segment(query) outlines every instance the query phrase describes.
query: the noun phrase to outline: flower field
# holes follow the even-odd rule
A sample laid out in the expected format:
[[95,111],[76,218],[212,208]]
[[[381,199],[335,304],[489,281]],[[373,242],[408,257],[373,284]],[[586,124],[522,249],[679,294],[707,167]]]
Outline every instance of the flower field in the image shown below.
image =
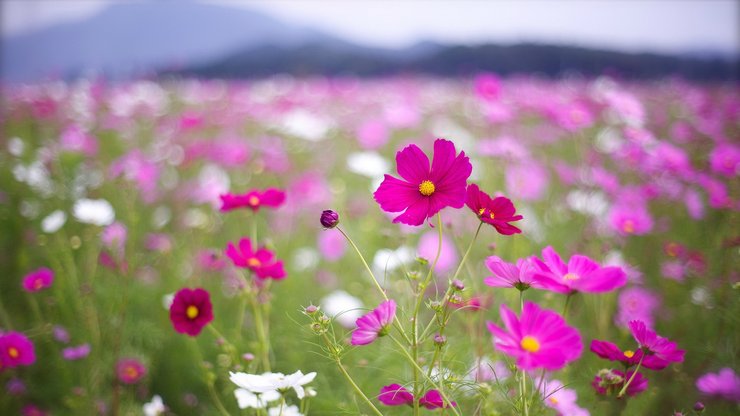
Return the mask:
[[736,414],[740,409],[740,266],[740,97],[737,85],[698,85],[679,80],[628,82],[606,78],[549,80],[481,74],[476,77],[452,79],[411,77],[377,79],[277,77],[247,82],[172,80],[111,84],[100,80],[4,87],[0,165],[0,414],[12,415],[611,415]]

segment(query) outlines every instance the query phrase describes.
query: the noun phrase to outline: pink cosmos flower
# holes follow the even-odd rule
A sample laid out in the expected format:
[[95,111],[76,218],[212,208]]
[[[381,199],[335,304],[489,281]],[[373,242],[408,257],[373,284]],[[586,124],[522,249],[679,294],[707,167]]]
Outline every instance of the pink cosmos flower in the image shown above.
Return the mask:
[[609,223],[614,230],[619,234],[624,236],[631,235],[643,235],[649,233],[653,227],[653,220],[644,203],[617,203],[612,208],[608,215],[609,219]]
[[[441,274],[451,271],[458,263],[458,255],[454,243],[446,235],[442,235],[442,247],[439,258],[435,268],[435,272]],[[439,243],[438,231],[428,231],[421,236],[418,243],[417,252],[419,256],[432,262],[437,254]]]
[[500,313],[506,330],[490,322],[487,323],[488,329],[494,337],[494,346],[500,351],[516,359],[516,365],[521,369],[527,371],[542,368],[552,371],[560,369],[570,362],[579,358],[582,352],[581,336],[577,330],[567,325],[564,319],[558,314],[552,311],[540,309],[534,302],[525,302],[523,310],[519,319],[509,308],[502,304],[500,309]]
[[23,288],[28,292],[36,292],[50,287],[54,279],[54,274],[51,269],[43,267],[33,271],[26,275],[23,280]]
[[390,138],[390,133],[388,128],[384,122],[380,120],[368,120],[359,126],[356,131],[356,136],[359,143],[363,149],[376,149],[380,148],[386,144]]
[[619,326],[626,328],[630,320],[641,320],[649,327],[653,327],[655,309],[660,306],[660,300],[653,292],[638,286],[622,290],[618,298],[618,310],[615,319],[615,323]]
[[206,290],[199,288],[194,289],[184,288],[177,292],[169,309],[170,313],[170,319],[176,331],[191,336],[197,336],[205,326],[213,320],[213,309],[209,294]]
[[414,398],[412,393],[410,392],[404,387],[398,384],[392,384],[387,386],[382,387],[378,396],[378,400],[385,405],[390,406],[409,405],[413,405]]
[[[634,373],[634,371],[623,372],[618,370],[611,369],[600,371],[594,378],[592,382],[592,386],[599,395],[617,395]],[[648,380],[643,374],[638,372],[634,377],[628,387],[625,393],[629,396],[633,396],[646,390],[648,386]]]
[[347,246],[346,240],[342,234],[337,232],[320,232],[316,243],[320,252],[325,259],[331,262],[334,262],[340,259],[344,256]]
[[105,246],[115,254],[119,258],[123,256],[127,237],[127,227],[121,223],[117,221],[105,227],[101,234],[101,240]]
[[[541,251],[544,261],[532,256],[532,261],[537,271],[534,273],[540,277],[550,278],[542,281],[546,289],[560,293],[586,292],[595,293],[607,292],[618,288],[627,283],[627,277],[624,271],[619,267],[612,266],[608,267],[602,267],[588,257],[576,254],[570,258],[567,265],[550,245]],[[554,280],[555,285],[547,283]]]
[[510,222],[522,220],[522,215],[516,215],[513,203],[507,198],[500,196],[493,199],[487,194],[481,191],[476,184],[470,184],[467,189],[466,198],[466,204],[476,215],[482,221],[493,226],[501,235],[509,235],[521,233],[520,229],[510,224]]
[[11,331],[0,334],[0,369],[5,368],[11,368],[19,366],[31,366],[36,360],[35,351],[33,343],[23,334],[18,332]]
[[397,170],[402,179],[387,175],[373,196],[383,210],[389,212],[404,212],[393,220],[394,223],[401,223],[416,226],[420,225],[427,219],[446,207],[460,208],[465,204],[466,182],[472,171],[472,166],[464,151],[457,155],[453,142],[443,139],[437,139],[434,143],[434,155],[431,167],[427,156],[414,144],[407,146],[396,154]]
[[425,407],[430,410],[439,408],[456,407],[457,403],[453,401],[448,405],[446,405],[439,391],[435,389],[429,391],[419,400],[419,404]]
[[[398,406],[405,405],[412,406],[414,402],[414,395],[404,387],[398,384],[392,384],[387,386],[382,387],[378,399],[382,404],[389,406]],[[443,398],[437,389],[430,390],[419,399],[419,404],[431,410],[437,408],[456,407],[457,403],[453,402],[449,405],[445,405]]]
[[499,77],[492,73],[482,73],[477,75],[474,81],[475,92],[478,97],[484,101],[495,101],[499,98],[501,87],[501,81]]
[[540,163],[533,160],[529,160],[509,165],[506,169],[506,173],[505,177],[507,194],[512,197],[518,200],[529,201],[536,201],[543,198],[549,185],[549,176],[547,171]]
[[128,358],[119,360],[116,366],[116,373],[119,380],[125,384],[134,384],[140,381],[146,374],[146,369],[142,363],[138,360]]
[[80,126],[74,124],[67,127],[62,133],[60,139],[61,148],[66,151],[80,153],[91,157],[96,155],[98,151],[98,144],[97,139],[84,131]]
[[283,204],[285,200],[285,192],[281,190],[273,188],[269,188],[263,191],[253,190],[241,195],[228,193],[219,196],[222,202],[220,210],[224,212],[230,211],[239,208],[246,207],[256,212],[263,206],[275,208]]
[[484,279],[484,283],[489,286],[515,288],[521,291],[526,290],[532,287],[540,289],[558,285],[558,283],[548,277],[535,274],[536,269],[527,259],[519,259],[516,265],[507,262],[496,256],[490,256],[485,261],[485,266],[494,274]]
[[708,373],[703,375],[696,380],[696,388],[703,393],[710,395],[716,395],[726,400],[733,401],[740,404],[740,377],[730,368],[723,368],[717,373]]
[[635,340],[638,342],[639,346],[647,356],[652,356],[659,360],[658,362],[662,369],[667,366],[672,362],[684,362],[685,351],[678,349],[676,343],[669,340],[658,335],[653,331],[647,328],[644,322],[636,320],[629,322],[629,327]]
[[91,349],[90,344],[86,343],[75,347],[67,347],[62,350],[62,355],[64,359],[70,361],[74,360],[78,360],[87,357],[89,354]]
[[643,358],[644,353],[639,347],[636,351],[630,350],[621,351],[618,346],[608,341],[592,340],[590,350],[598,356],[611,361],[619,361],[627,368],[635,366],[642,360],[642,366],[650,369],[659,370],[665,367],[664,361],[652,355],[648,355]]
[[21,416],[47,416],[50,414],[49,413],[43,410],[34,404],[27,404],[22,408],[21,412]]
[[382,303],[375,309],[371,312],[357,319],[356,324],[357,327],[352,334],[351,345],[366,345],[371,343],[380,336],[386,335],[390,329],[390,325],[395,317],[396,309],[396,304],[394,300],[389,300]]
[[551,380],[544,380],[544,382],[535,380],[543,397],[543,401],[546,406],[555,409],[559,415],[578,416],[588,416],[589,412],[581,408],[577,404],[577,394],[574,389],[566,388],[561,381],[555,379]]
[[717,145],[710,155],[710,164],[713,171],[729,178],[732,178],[740,175],[740,147],[725,143],[722,143]]
[[284,278],[286,274],[283,267],[283,262],[276,259],[274,253],[262,246],[255,251],[253,250],[251,241],[247,238],[241,238],[238,244],[238,249],[233,243],[229,242],[226,251],[226,255],[231,259],[235,266],[249,269],[260,279],[272,278],[278,280]]

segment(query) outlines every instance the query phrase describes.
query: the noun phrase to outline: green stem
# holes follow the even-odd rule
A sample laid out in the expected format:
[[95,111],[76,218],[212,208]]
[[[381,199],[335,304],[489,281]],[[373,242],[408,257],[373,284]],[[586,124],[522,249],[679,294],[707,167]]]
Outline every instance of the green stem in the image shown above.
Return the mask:
[[269,337],[266,332],[263,320],[261,308],[256,298],[251,301],[253,316],[254,314],[255,327],[257,334],[260,347],[261,360],[263,363],[263,370],[270,373],[271,369],[269,356],[270,348]]
[[207,383],[209,394],[212,400],[213,400],[216,407],[223,416],[230,416],[230,413],[226,410],[216,392],[213,383],[208,382],[210,383]]
[[451,280],[455,280],[459,274],[464,264],[465,264],[469,254],[475,242],[484,223],[481,221],[478,226],[475,233],[473,238],[470,243],[457,269]]
[[527,416],[529,415],[528,410],[528,403],[526,395],[526,373],[522,370],[520,370],[520,393],[522,402],[523,410],[523,414]]
[[[392,336],[388,336],[398,345],[404,356],[412,365],[417,372],[424,374],[424,370],[420,368],[418,364],[399,341]],[[441,387],[441,385],[433,380],[431,377],[427,377],[428,381],[439,391],[443,399],[445,405],[449,405],[449,409],[456,415],[459,416],[459,414],[455,408],[451,406],[452,401],[448,398]],[[418,397],[419,396],[415,395],[415,402],[418,402]]]
[[642,351],[642,354],[640,359],[632,375],[620,391],[617,396],[619,398],[623,397],[629,386],[634,379],[638,372],[645,356],[645,351]]
[[359,249],[350,237],[338,226],[336,228],[345,238],[350,244],[360,258],[363,264],[370,275],[376,287],[386,301],[389,300],[385,291],[379,283],[377,279]]
[[570,292],[572,293],[568,293],[566,299],[562,315],[565,320],[566,317],[568,312],[572,297],[575,295],[575,292]]

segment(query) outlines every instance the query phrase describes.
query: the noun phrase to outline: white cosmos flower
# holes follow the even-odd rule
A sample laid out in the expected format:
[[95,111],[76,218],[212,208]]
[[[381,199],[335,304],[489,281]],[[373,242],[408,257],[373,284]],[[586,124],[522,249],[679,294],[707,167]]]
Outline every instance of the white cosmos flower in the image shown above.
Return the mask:
[[241,372],[237,373],[230,372],[230,380],[243,389],[255,394],[265,394],[269,392],[274,392],[276,393],[290,389],[295,390],[297,397],[302,400],[305,396],[305,392],[303,385],[309,383],[316,377],[317,373],[313,372],[304,375],[300,370],[292,374],[286,375],[279,373],[273,373],[267,372],[260,375],[249,374]]
[[277,391],[273,390],[260,394],[255,394],[243,388],[237,388],[234,393],[238,403],[238,407],[241,409],[250,408],[262,409],[267,407],[268,402],[279,400],[281,396]]
[[152,401],[143,405],[143,412],[145,416],[157,416],[162,414],[166,411],[166,407],[165,407],[162,399],[159,395],[155,395],[152,399]]
[[67,217],[65,213],[60,210],[56,210],[43,219],[41,223],[41,229],[46,233],[53,233],[57,231],[65,224]]
[[281,406],[273,408],[268,409],[268,416],[304,416],[300,413],[299,408],[295,405],[288,406]]
[[104,226],[112,224],[115,218],[115,213],[110,203],[103,199],[94,200],[90,199],[80,199],[75,202],[73,209],[73,214],[76,219],[81,222],[100,226]]

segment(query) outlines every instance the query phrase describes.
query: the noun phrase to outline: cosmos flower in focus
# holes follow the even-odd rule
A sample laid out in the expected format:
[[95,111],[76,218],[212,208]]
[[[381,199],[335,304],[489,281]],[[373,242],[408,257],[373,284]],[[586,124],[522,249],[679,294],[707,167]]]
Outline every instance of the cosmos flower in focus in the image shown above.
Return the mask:
[[[547,289],[561,293],[585,292],[594,293],[608,292],[625,285],[627,281],[626,273],[619,267],[612,266],[602,267],[588,257],[579,254],[573,255],[566,264],[552,247],[548,246],[542,252],[543,261],[533,256],[532,261],[537,270],[535,274],[550,280],[542,280]],[[554,281],[557,285],[548,285],[547,281]]]
[[564,319],[558,314],[552,311],[541,309],[534,302],[525,302],[523,310],[519,318],[505,305],[501,304],[500,313],[505,329],[498,326],[491,322],[486,323],[494,338],[494,345],[496,349],[511,357],[516,359],[516,365],[521,369],[527,371],[542,368],[552,371],[561,369],[566,365],[580,357],[582,350],[581,337],[577,330],[567,325]]
[[371,312],[357,319],[356,323],[357,327],[352,334],[351,345],[366,345],[372,343],[376,339],[387,334],[395,317],[396,309],[396,304],[394,300],[389,300],[382,303],[375,309]]
[[397,153],[396,158],[398,173],[402,180],[386,174],[384,180],[374,194],[375,199],[385,212],[403,212],[393,220],[393,222],[416,226],[420,225],[428,218],[433,216],[445,207],[461,208],[465,202],[466,182],[472,171],[472,165],[464,152],[457,154],[453,142],[443,139],[436,139],[434,145],[434,155],[431,165],[427,156],[413,143]]
[[33,364],[36,360],[34,344],[24,334],[17,332],[11,331],[0,334],[0,369],[7,368],[11,368],[19,366],[28,366]]
[[501,235],[509,235],[521,233],[520,229],[509,223],[514,221],[518,221],[522,219],[522,215],[517,215],[516,210],[512,202],[507,198],[500,196],[492,199],[489,195],[479,189],[476,184],[470,184],[467,189],[466,196],[466,204],[480,220],[494,227]]

